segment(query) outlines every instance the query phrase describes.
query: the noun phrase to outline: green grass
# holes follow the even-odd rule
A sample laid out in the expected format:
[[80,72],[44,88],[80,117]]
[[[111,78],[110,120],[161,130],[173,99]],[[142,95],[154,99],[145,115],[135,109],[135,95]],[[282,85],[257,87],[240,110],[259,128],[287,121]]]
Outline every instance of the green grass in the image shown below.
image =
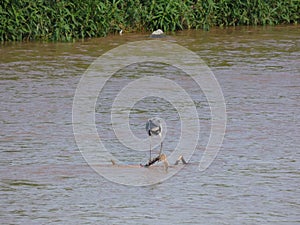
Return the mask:
[[213,26],[265,25],[270,25],[299,23],[300,0],[183,0],[83,0],[34,0],[2,0],[0,3],[0,42],[11,41],[42,40],[49,41],[72,41],[79,39],[104,36],[108,34],[117,32],[121,29],[128,31],[152,31],[160,28],[165,31],[172,31],[186,29],[203,29],[208,30]]

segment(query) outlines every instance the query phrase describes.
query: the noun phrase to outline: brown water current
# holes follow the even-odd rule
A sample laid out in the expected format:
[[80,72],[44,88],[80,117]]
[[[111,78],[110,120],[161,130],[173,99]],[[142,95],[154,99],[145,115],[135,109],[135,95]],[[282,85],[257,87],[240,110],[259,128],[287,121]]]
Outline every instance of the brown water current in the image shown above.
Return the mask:
[[[132,41],[149,40],[148,34],[126,34],[70,43],[11,43],[0,46],[0,224],[166,224],[300,224],[300,70],[300,26],[279,26],[274,27],[247,27],[191,31],[183,31],[168,35],[162,40],[179,44],[196,53],[212,70],[223,91],[227,113],[227,127],[223,144],[216,158],[207,170],[199,173],[198,166],[209,137],[211,119],[210,109],[204,94],[176,68],[159,64],[146,63],[142,65],[133,65],[114,75],[100,94],[95,109],[97,130],[107,148],[125,164],[138,164],[147,160],[148,152],[133,152],[119,143],[110,125],[110,107],[118,93],[124,86],[150,70],[167,79],[174,79],[191,95],[197,107],[201,127],[199,143],[188,165],[168,180],[151,186],[137,187],[121,185],[108,181],[93,170],[83,158],[75,142],[72,125],[72,107],[75,91],[81,77],[91,63],[104,53],[115,47]],[[153,114],[165,119],[169,128],[163,145],[167,155],[174,149],[180,136],[180,118],[171,104],[163,99],[149,98],[135,104],[130,115],[131,130],[137,137],[147,138],[145,131],[145,118]],[[160,173],[160,168],[150,168],[151,174]],[[146,168],[136,168],[138,177]]]

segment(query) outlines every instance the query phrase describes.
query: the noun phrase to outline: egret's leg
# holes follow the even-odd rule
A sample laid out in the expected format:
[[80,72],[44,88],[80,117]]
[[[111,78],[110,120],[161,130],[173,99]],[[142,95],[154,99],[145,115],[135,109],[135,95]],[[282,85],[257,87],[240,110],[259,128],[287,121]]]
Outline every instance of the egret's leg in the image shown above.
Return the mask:
[[150,142],[150,156],[149,161],[151,161],[151,148],[152,148],[151,144],[152,140],[151,141],[151,136],[149,136]]

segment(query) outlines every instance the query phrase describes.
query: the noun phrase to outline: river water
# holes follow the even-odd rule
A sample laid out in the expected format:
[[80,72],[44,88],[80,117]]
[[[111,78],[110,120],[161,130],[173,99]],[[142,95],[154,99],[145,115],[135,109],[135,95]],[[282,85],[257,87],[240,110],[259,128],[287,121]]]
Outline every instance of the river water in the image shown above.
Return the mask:
[[[0,128],[0,224],[274,224],[300,224],[300,218],[300,126],[299,122],[300,106],[300,55],[299,26],[279,26],[275,27],[248,27],[221,29],[213,29],[209,32],[199,31],[185,31],[167,36],[164,40],[181,45],[196,53],[212,70],[223,91],[227,113],[227,127],[223,143],[217,157],[205,171],[199,172],[198,165],[209,138],[211,118],[209,106],[203,94],[199,93],[193,99],[197,106],[201,127],[198,145],[189,163],[174,176],[157,184],[138,187],[119,184],[107,180],[94,171],[83,158],[75,141],[72,124],[72,109],[75,92],[81,77],[92,62],[104,53],[122,44],[134,41],[149,40],[146,34],[127,34],[73,43],[17,43],[2,45],[0,49],[0,94],[1,101]],[[161,72],[163,77],[170,79],[171,74],[176,74],[175,78],[193,95],[193,84],[185,81],[174,68],[149,63],[140,67],[135,65],[114,75],[101,94],[95,106],[97,129],[107,148],[123,162],[136,164],[147,161],[147,152],[131,152],[119,143],[110,126],[109,108],[120,89],[147,70]],[[180,134],[177,130],[179,117],[174,108],[168,101],[148,98],[135,104],[130,115],[132,132],[138,137],[145,138],[144,121],[148,116],[155,115],[165,119],[169,129],[163,142],[168,155],[175,146]],[[148,171],[144,168],[134,168],[138,176]],[[163,173],[162,168],[153,167],[151,174]],[[138,74],[129,76],[133,70]]]

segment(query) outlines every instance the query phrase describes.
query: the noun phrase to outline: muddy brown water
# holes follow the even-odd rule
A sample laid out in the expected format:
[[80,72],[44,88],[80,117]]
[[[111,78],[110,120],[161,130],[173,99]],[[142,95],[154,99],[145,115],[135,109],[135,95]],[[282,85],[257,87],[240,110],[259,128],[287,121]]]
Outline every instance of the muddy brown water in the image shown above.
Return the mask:
[[[300,223],[300,161],[300,117],[300,55],[299,26],[279,26],[277,27],[247,27],[223,29],[213,29],[209,32],[199,31],[185,31],[168,35],[165,40],[177,43],[198,54],[211,69],[216,77],[223,91],[227,110],[227,127],[223,144],[216,158],[208,169],[203,172],[198,172],[198,165],[208,140],[210,128],[210,109],[203,95],[196,99],[201,127],[199,143],[190,163],[171,178],[155,185],[140,187],[125,186],[108,181],[91,169],[82,156],[75,142],[72,125],[72,104],[76,88],[82,75],[91,63],[102,54],[119,45],[136,40],[148,40],[147,34],[127,34],[73,43],[18,43],[2,45],[0,49],[0,94],[1,101],[0,128],[0,224],[295,224]],[[105,137],[105,144],[121,161],[136,164],[147,160],[147,153],[125,151],[109,127],[109,110],[109,106],[120,89],[126,84],[134,80],[134,76],[125,76],[115,75],[112,80],[114,85],[108,85],[96,105],[96,118],[99,135]],[[148,98],[150,102],[157,101],[158,107],[153,109],[147,102],[138,102],[132,110],[131,118],[132,130],[135,135],[141,137],[145,135],[143,120],[151,112],[166,118],[168,125],[168,134],[164,143],[167,153],[173,149],[180,134],[174,127],[178,126],[178,115],[167,101]],[[161,67],[157,64],[154,70],[161,71]],[[164,68],[168,78],[169,68]]]

